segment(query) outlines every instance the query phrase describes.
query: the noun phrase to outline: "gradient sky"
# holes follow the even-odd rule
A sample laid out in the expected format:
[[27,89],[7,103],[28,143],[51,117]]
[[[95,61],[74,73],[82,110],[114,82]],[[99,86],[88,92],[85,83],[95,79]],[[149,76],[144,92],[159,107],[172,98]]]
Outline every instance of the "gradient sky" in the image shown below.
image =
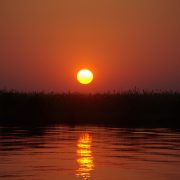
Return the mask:
[[[82,0],[0,0],[0,88],[11,88],[19,90],[37,90],[65,92],[68,91],[91,92],[99,92],[130,89],[136,86],[141,89],[164,89],[180,90],[180,0],[92,0],[88,1]],[[79,85],[76,80],[76,72],[80,69],[85,67],[93,70],[95,78],[94,82],[88,86]]]

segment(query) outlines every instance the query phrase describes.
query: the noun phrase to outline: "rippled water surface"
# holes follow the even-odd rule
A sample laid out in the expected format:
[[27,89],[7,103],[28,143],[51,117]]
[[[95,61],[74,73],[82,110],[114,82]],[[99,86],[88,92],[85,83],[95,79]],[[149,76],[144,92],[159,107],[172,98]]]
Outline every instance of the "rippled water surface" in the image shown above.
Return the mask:
[[151,179],[158,180],[180,180],[180,132],[167,129],[130,129],[88,126],[71,126],[57,125],[56,127],[38,127],[34,128],[4,127],[0,127],[0,179],[15,180],[57,180],[61,179],[66,180],[80,179],[111,180],[128,180],[132,179],[137,180]]

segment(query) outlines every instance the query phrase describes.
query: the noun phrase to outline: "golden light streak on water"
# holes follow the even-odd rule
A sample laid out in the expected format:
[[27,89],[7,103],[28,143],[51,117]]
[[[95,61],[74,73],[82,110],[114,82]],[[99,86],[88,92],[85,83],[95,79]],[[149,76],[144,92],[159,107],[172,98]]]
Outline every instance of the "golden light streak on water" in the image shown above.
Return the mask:
[[77,153],[78,159],[77,157],[77,162],[79,166],[79,167],[76,172],[76,175],[82,177],[83,177],[84,180],[86,180],[91,177],[91,171],[94,170],[94,165],[92,152],[91,148],[92,142],[92,136],[88,133],[83,133],[78,140],[77,145]]

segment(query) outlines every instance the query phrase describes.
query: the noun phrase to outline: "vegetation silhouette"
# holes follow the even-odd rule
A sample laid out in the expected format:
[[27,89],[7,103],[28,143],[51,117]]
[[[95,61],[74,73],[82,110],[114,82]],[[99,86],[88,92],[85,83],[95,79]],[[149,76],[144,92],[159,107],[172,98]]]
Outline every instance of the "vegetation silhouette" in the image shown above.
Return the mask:
[[15,126],[13,125],[28,126],[49,126],[57,123],[70,124],[68,125],[88,124],[105,125],[112,126],[133,128],[138,127],[158,127],[180,128],[180,93],[176,92],[166,91],[154,92],[138,91],[135,89],[127,92],[119,93],[86,94],[72,93],[63,93],[59,94],[55,93],[33,92],[30,93],[0,90],[0,125],[8,125]]

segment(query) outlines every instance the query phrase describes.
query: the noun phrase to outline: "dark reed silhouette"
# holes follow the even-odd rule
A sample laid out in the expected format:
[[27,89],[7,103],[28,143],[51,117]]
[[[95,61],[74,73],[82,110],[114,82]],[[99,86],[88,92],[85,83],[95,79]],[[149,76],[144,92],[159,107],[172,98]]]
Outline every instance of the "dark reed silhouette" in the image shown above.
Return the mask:
[[63,123],[72,125],[81,124],[91,124],[124,127],[165,127],[180,128],[180,94],[176,92],[140,92],[136,90],[120,93],[89,94],[69,93],[60,94],[52,93],[35,92],[29,93],[23,93],[12,91],[2,91],[0,93],[0,125],[9,125],[34,126],[49,125],[57,123]]

